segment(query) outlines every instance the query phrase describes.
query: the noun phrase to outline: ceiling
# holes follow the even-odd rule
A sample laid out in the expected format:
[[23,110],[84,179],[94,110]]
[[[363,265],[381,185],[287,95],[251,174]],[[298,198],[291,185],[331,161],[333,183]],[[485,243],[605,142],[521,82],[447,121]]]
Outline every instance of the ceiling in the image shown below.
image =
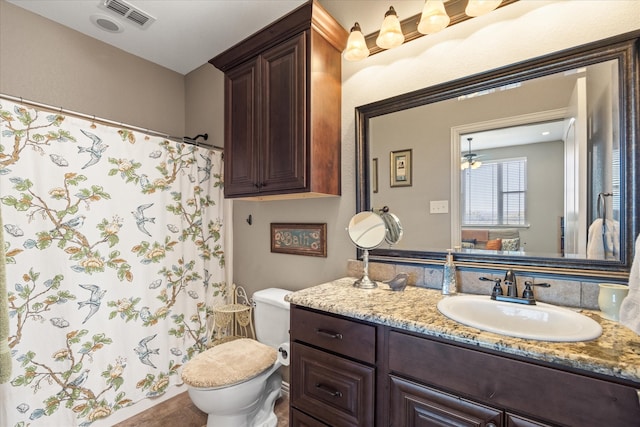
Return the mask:
[[[118,0],[130,5],[155,18],[154,22],[142,28],[110,10],[101,7],[105,0],[5,0],[10,3],[135,55],[185,75],[206,63],[212,58],[301,5],[306,0]],[[391,2],[386,0],[318,0],[348,31],[357,19],[366,34],[377,30]],[[404,0],[393,5],[401,19],[420,13],[423,0]],[[120,32],[108,32],[94,23],[96,18],[111,23],[114,28],[119,27]]]

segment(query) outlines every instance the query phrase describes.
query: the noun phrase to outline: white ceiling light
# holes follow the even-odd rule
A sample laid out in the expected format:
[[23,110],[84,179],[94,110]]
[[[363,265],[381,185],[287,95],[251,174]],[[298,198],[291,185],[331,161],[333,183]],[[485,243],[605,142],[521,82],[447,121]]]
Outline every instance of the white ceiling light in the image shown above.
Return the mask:
[[417,28],[419,32],[426,35],[438,32],[442,30],[448,26],[450,22],[450,18],[447,13],[442,0],[426,0],[422,13],[420,21]]
[[392,5],[386,13],[378,36],[375,43],[382,49],[390,49],[401,45],[404,41],[404,36],[402,32],[401,25],[396,12]]
[[98,14],[94,14],[90,16],[91,22],[99,28],[105,31],[113,33],[119,33],[123,31],[122,25],[110,17],[104,15]]

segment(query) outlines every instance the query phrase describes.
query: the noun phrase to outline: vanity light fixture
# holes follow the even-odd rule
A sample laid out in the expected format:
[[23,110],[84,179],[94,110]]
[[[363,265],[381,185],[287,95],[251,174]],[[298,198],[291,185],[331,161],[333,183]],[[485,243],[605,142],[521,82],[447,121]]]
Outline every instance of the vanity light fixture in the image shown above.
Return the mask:
[[422,13],[420,21],[417,28],[421,34],[432,34],[441,31],[449,25],[450,19],[446,11],[442,0],[426,0]]
[[502,0],[469,0],[469,1],[465,10],[466,15],[473,17],[481,16],[494,10],[499,6]]
[[394,7],[390,6],[386,13],[380,30],[371,34],[363,35],[357,21],[351,29],[346,48],[343,52],[343,57],[349,61],[359,61],[384,50],[394,48],[404,43],[426,35],[441,31],[447,27],[460,23],[468,19],[485,14],[499,7],[520,1],[518,0],[425,0],[422,12],[400,21]]
[[353,61],[358,61],[364,59],[369,56],[370,52],[367,46],[366,41],[360,27],[359,23],[355,22],[354,26],[351,28],[346,47],[343,53],[344,60]]
[[390,49],[401,45],[404,41],[404,37],[397,14],[392,5],[386,13],[378,36],[376,40],[376,45],[383,49]]

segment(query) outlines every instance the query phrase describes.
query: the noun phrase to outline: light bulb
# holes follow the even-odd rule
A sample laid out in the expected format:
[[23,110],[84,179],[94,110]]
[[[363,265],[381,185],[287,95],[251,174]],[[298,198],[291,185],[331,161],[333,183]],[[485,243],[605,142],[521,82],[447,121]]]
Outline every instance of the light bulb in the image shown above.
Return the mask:
[[392,5],[386,13],[378,36],[375,43],[382,49],[390,49],[401,45],[404,41],[404,36],[402,32],[400,23],[397,14]]
[[442,30],[448,26],[450,22],[450,18],[447,14],[442,0],[426,0],[422,13],[420,21],[417,28],[420,33],[425,34],[430,34],[438,32]]
[[502,0],[469,0],[465,10],[465,15],[472,17],[476,17],[485,14],[494,10],[499,6]]
[[344,59],[348,61],[359,61],[364,59],[369,56],[370,52],[367,46],[366,41],[359,25],[357,21],[351,29],[346,48],[343,53]]

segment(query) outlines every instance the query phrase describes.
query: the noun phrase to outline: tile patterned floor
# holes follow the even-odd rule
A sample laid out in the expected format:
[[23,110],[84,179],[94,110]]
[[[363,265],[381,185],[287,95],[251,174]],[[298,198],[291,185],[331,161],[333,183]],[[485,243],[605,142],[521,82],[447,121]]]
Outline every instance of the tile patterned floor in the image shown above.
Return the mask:
[[[207,416],[193,405],[186,391],[173,398],[122,422],[115,425],[114,427],[173,427],[177,426],[184,427],[201,427],[206,425]],[[289,401],[287,396],[284,396],[277,401],[275,408],[275,412],[278,419],[278,423],[277,427],[287,427],[289,424]]]

